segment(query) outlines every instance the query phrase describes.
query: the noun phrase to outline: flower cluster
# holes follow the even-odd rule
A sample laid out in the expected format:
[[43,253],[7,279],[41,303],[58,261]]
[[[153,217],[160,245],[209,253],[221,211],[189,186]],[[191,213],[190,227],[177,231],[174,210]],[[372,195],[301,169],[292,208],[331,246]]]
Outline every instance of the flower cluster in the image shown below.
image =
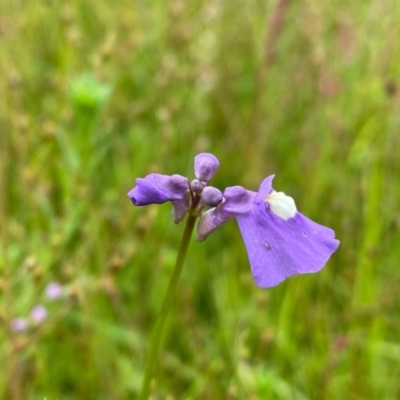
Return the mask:
[[[236,219],[246,247],[253,277],[257,285],[262,288],[274,286],[294,274],[311,273],[319,271],[326,263],[331,255],[338,247],[339,241],[334,238],[334,231],[314,222],[298,212],[294,200],[282,192],[276,192],[272,187],[273,175],[265,178],[257,192],[247,190],[240,186],[227,187],[223,192],[209,185],[210,180],[219,166],[219,162],[215,156],[209,153],[201,153],[195,157],[194,167],[196,179],[191,181],[180,175],[162,175],[153,173],[136,180],[136,186],[127,194],[135,206],[163,203],[169,201],[173,204],[173,217],[175,223],[181,222],[186,213],[200,219],[197,228],[197,241],[204,241],[211,232],[232,218]],[[211,208],[205,211],[207,206]]]
[[[46,307],[42,304],[38,304],[33,307],[29,314],[29,317],[17,317],[11,320],[10,325],[11,329],[15,332],[24,332],[28,330],[31,326],[36,326],[40,325],[45,322],[48,317],[48,311]],[[63,288],[59,283],[55,282],[50,282],[46,287],[44,293],[46,299],[51,301],[56,299],[62,296]]]

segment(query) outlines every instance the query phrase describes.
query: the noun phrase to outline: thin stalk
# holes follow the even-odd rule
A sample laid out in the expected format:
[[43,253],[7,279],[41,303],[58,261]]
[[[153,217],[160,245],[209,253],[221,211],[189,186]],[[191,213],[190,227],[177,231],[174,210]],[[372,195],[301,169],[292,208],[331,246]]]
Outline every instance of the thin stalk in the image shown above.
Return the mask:
[[139,400],[148,400],[150,392],[150,385],[158,359],[164,325],[176,294],[177,285],[181,274],[195,223],[197,217],[189,215],[187,219],[186,224],[178,250],[177,256],[174,269],[165,297],[159,314],[154,328],[151,340],[145,368],[141,391],[139,396]]
[[3,345],[7,354],[9,377],[7,381],[8,387],[9,395],[12,400],[22,400],[21,381],[21,375],[16,347],[16,338],[9,325],[13,315],[12,280],[12,272],[8,256],[9,236],[8,206],[9,208],[8,200],[9,186],[11,182],[8,178],[9,163],[12,162],[9,156],[10,147],[9,142],[11,140],[6,127],[0,135],[0,229],[0,262],[3,266],[0,275],[4,282],[4,286],[2,291],[3,297],[3,308],[5,313],[4,318],[8,326],[5,330],[6,340]]

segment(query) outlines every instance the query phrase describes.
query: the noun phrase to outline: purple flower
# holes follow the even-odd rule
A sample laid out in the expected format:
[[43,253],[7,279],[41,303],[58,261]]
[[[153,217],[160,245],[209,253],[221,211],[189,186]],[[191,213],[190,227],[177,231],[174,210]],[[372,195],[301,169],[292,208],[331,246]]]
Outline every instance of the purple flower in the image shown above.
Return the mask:
[[215,156],[209,153],[201,153],[195,157],[194,167],[196,178],[191,184],[187,178],[176,174],[171,176],[152,173],[143,178],[136,179],[136,186],[127,194],[134,205],[139,206],[154,204],[160,204],[168,201],[172,201],[174,222],[177,223],[181,221],[192,203],[193,209],[196,205],[193,204],[193,194],[199,194],[214,174],[220,163]]
[[31,310],[30,317],[34,324],[39,324],[45,321],[47,317],[47,311],[45,307],[41,305],[37,305]]
[[60,297],[62,293],[62,287],[59,283],[55,282],[51,282],[46,286],[45,291],[45,295],[48,299],[52,300],[56,299]]
[[12,319],[10,325],[11,325],[11,329],[16,332],[21,332],[26,331],[28,327],[28,323],[26,319],[24,318],[19,317]]
[[[180,175],[167,176],[154,173],[136,180],[137,186],[127,193],[133,204],[138,206],[163,203],[169,201],[173,204],[174,223],[180,222],[186,213],[199,218],[197,240],[202,241],[214,230],[232,218],[236,218],[247,250],[253,276],[257,285],[264,288],[274,286],[291,276],[297,274],[317,272],[325,265],[331,255],[338,247],[339,241],[335,239],[333,230],[315,223],[297,211],[294,200],[282,192],[276,192],[271,186],[274,175],[267,177],[262,183],[258,192],[249,191],[239,186],[228,187],[222,194],[220,190],[208,185],[219,165],[217,158],[210,153],[201,153],[195,157],[194,167],[196,178],[191,181]],[[204,213],[206,206],[212,207]]]
[[317,272],[322,268],[339,245],[339,241],[334,238],[334,231],[312,221],[297,211],[294,200],[290,197],[281,192],[276,192],[272,189],[271,184],[274,176],[270,175],[262,182],[258,193],[246,190],[240,186],[230,187],[223,192],[223,202],[203,214],[198,225],[198,240],[202,241],[215,229],[232,218],[236,218],[244,241],[246,246],[253,277],[257,285],[263,288],[276,285],[292,275]]

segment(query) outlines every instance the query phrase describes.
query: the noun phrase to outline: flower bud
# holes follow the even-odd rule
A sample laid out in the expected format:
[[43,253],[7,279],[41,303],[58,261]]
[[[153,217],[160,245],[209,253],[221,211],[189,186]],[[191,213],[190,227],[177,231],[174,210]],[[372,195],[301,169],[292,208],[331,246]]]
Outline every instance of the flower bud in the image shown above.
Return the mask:
[[216,188],[211,186],[207,186],[202,190],[201,194],[201,198],[208,206],[213,207],[214,207],[219,204],[222,200],[223,196],[220,190]]
[[198,179],[194,179],[191,183],[190,185],[193,192],[197,194],[200,194],[204,186],[204,184]]
[[195,163],[194,168],[196,177],[201,181],[208,182],[214,175],[219,165],[218,159],[213,155],[209,153],[201,153],[195,157]]

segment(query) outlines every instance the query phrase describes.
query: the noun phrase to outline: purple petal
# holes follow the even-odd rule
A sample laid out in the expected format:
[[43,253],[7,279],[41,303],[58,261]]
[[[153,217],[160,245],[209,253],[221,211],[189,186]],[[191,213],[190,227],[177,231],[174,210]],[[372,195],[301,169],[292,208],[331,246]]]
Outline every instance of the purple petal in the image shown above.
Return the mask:
[[136,181],[137,186],[130,191],[128,195],[134,205],[141,206],[151,204],[160,204],[167,201],[182,200],[189,186],[187,178],[179,175],[174,175],[170,176],[157,174],[148,174],[145,178],[138,178]]
[[222,202],[215,207],[209,210],[202,215],[198,224],[197,231],[197,240],[202,241],[206,239],[210,233],[233,217],[242,213],[249,212],[254,205],[253,202],[256,194],[253,192],[245,190],[242,186],[235,186],[224,189]]
[[205,240],[211,232],[212,232],[217,228],[232,218],[232,216],[220,212],[219,205],[211,209],[204,213],[201,217],[199,222],[197,226],[197,235],[196,240],[201,242]]
[[297,274],[318,272],[326,263],[331,255],[338,247],[339,241],[334,238],[334,232],[330,229],[315,223],[298,212],[295,217],[285,221],[267,210],[264,204],[260,204],[251,210],[248,214],[238,215],[237,219],[242,236],[246,246],[253,276],[257,285],[262,288],[274,286],[291,276]]
[[224,190],[223,195],[225,201],[221,209],[221,213],[228,214],[231,216],[235,216],[241,214],[246,213],[251,210],[254,205],[254,201],[256,194],[255,192],[249,191],[240,186],[236,186],[232,187],[229,187]]
[[174,223],[178,223],[181,222],[185,215],[188,209],[189,205],[188,198],[187,200],[186,195],[183,199],[179,200],[173,200],[172,202],[173,208],[172,212],[173,218]]
[[271,175],[264,179],[259,188],[259,190],[255,198],[255,203],[258,204],[262,201],[264,201],[265,197],[269,195],[272,191],[272,181],[275,175]]
[[201,181],[208,182],[214,175],[219,165],[218,159],[213,155],[209,153],[201,153],[195,157],[194,162],[194,168],[196,177]]

